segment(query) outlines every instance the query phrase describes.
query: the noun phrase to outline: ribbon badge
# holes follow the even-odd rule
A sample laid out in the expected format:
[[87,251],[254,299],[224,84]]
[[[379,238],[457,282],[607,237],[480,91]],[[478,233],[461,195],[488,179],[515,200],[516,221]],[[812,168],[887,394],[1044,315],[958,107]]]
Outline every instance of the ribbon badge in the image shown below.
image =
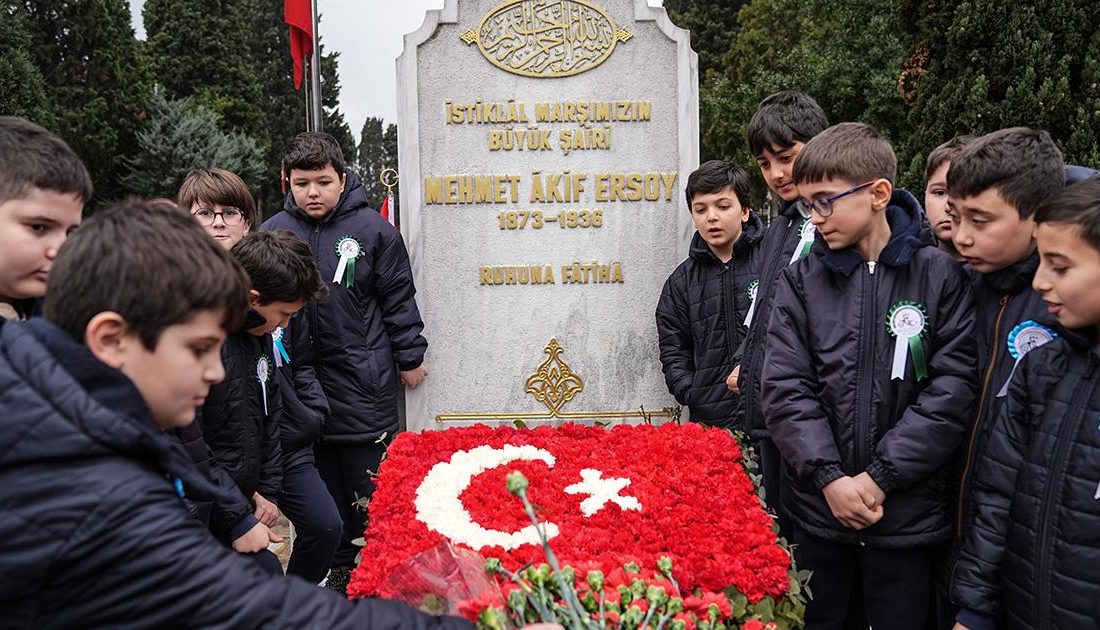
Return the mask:
[[290,363],[290,358],[283,341],[284,331],[283,327],[278,327],[272,332],[273,352],[276,367],[280,368]]
[[1025,355],[1032,350],[1052,341],[1058,337],[1057,333],[1049,328],[1038,323],[1033,320],[1027,320],[1018,324],[1010,331],[1007,341],[1009,353],[1015,362],[1009,376],[997,394],[998,398],[1007,395],[1009,385],[1020,363]]
[[265,415],[269,414],[267,401],[268,397],[267,389],[266,385],[272,374],[270,361],[266,355],[261,355],[257,362],[256,369],[257,377],[261,385],[264,410]]
[[915,375],[918,382],[928,377],[922,342],[927,319],[925,307],[918,302],[906,300],[896,303],[889,312],[887,318],[887,327],[890,334],[896,338],[893,356],[891,379],[904,379],[907,356],[912,353]]
[[747,294],[750,301],[750,304],[747,315],[743,323],[747,327],[751,326],[754,315],[759,285],[759,280],[754,278],[747,287]]
[[338,284],[341,282],[341,277],[343,277],[343,282],[345,287],[350,288],[354,287],[355,265],[355,260],[361,255],[362,247],[358,240],[351,236],[345,236],[337,241],[335,249],[339,259],[332,282]]
[[816,230],[816,228],[809,218],[804,218],[799,230],[800,234],[800,239],[796,247],[788,264],[792,264],[809,254],[813,246]]

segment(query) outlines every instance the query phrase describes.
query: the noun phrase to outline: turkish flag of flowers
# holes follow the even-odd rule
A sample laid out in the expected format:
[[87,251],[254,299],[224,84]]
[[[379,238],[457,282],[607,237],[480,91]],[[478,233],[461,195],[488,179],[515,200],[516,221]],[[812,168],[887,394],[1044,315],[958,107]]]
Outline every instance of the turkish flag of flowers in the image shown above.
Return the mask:
[[399,435],[390,446],[378,476],[361,563],[353,574],[348,589],[349,596],[386,596],[386,577],[404,562],[446,540],[498,559],[510,570],[547,561],[520,500],[506,490],[506,474],[519,469],[529,480],[528,496],[552,538],[548,541],[562,566],[572,564],[609,573],[629,562],[652,570],[663,555],[672,558],[675,577],[684,593],[698,587],[715,593],[733,585],[753,603],[768,595],[778,599],[788,590],[790,556],[780,545],[744,467],[737,443],[728,432],[699,425],[661,424],[607,428],[576,425],[527,429],[479,426]]

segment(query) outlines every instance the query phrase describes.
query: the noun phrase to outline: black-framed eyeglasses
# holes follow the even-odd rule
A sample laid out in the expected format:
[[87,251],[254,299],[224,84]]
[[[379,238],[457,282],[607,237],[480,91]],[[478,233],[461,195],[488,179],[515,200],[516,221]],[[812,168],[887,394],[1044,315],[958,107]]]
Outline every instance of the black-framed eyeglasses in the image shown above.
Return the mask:
[[226,207],[221,211],[217,211],[207,208],[200,208],[192,213],[195,218],[203,225],[212,225],[215,221],[216,217],[221,216],[224,224],[228,226],[235,226],[240,224],[243,218],[243,214],[239,209],[232,207]]
[[803,216],[808,218],[815,210],[821,217],[826,218],[832,215],[834,211],[834,203],[840,199],[855,193],[875,183],[876,180],[872,180],[851,188],[832,196],[810,201],[804,200],[799,200],[799,210]]

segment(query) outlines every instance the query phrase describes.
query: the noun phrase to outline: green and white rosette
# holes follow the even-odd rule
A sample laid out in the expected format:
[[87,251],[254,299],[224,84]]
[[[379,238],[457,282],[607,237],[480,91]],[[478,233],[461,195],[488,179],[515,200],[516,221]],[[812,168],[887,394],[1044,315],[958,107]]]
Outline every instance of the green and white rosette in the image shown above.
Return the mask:
[[1023,357],[1032,350],[1052,341],[1058,337],[1055,331],[1032,320],[1026,320],[1016,325],[1010,332],[1007,340],[1009,352],[1015,362],[1008,378],[998,392],[996,397],[1003,397],[1007,394],[1009,385]]
[[282,367],[290,363],[290,358],[283,341],[284,331],[284,327],[278,327],[272,332],[273,354],[276,367]]
[[747,315],[743,323],[747,327],[751,326],[754,316],[756,305],[759,286],[759,280],[754,278],[747,287],[747,294],[750,301],[750,304]]
[[266,355],[261,355],[257,361],[256,368],[257,377],[261,385],[263,403],[265,416],[268,415],[268,395],[266,386],[272,374],[271,361]]
[[922,339],[926,327],[927,315],[924,305],[914,301],[906,300],[898,302],[891,307],[887,317],[887,327],[890,334],[896,338],[893,357],[891,380],[900,380],[905,378],[905,367],[908,356],[912,355],[915,376],[918,382],[928,377],[927,365],[923,350]]
[[816,230],[816,228],[808,217],[803,220],[799,229],[800,239],[796,247],[788,264],[792,264],[809,254],[813,246]]
[[358,240],[351,236],[344,236],[336,242],[335,249],[339,259],[332,282],[340,285],[342,277],[345,288],[351,288],[354,286],[355,268],[355,262],[362,252],[362,247]]

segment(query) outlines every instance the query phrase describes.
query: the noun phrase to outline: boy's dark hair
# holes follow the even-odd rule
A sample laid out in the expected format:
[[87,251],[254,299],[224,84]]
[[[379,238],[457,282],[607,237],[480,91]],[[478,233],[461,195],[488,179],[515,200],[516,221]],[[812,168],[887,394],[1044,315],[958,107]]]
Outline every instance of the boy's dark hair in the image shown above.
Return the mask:
[[289,303],[326,300],[329,292],[318,271],[311,251],[308,245],[292,232],[285,230],[275,230],[247,234],[231,248],[231,252],[245,270],[251,280],[252,288],[260,293],[260,303],[285,302]]
[[827,116],[819,104],[809,95],[796,91],[782,91],[769,96],[762,101],[747,126],[747,137],[750,153],[754,156],[760,156],[766,149],[775,152],[790,148],[797,142],[805,143],[829,126]]
[[978,138],[972,135],[959,135],[938,146],[930,152],[927,158],[924,178],[926,183],[930,180],[934,172],[941,167],[944,163],[951,161],[961,152]]
[[748,174],[743,168],[722,160],[710,160],[703,164],[688,177],[685,191],[688,204],[690,209],[694,196],[701,194],[716,193],[728,187],[732,190],[743,208],[750,208],[750,180]]
[[1100,175],[1096,175],[1087,180],[1068,186],[1064,191],[1043,202],[1035,213],[1036,223],[1052,223],[1074,225],[1080,229],[1080,238],[1100,253]]
[[190,172],[182,184],[178,194],[178,204],[189,212],[195,203],[207,203],[234,207],[240,210],[249,227],[254,228],[259,225],[258,211],[253,197],[244,181],[234,173],[223,169],[197,169]]
[[827,179],[839,179],[858,184],[881,178],[893,183],[896,177],[897,159],[891,145],[875,127],[864,123],[846,122],[828,128],[810,140],[798,155],[793,166],[792,177],[795,184],[817,182]]
[[240,328],[248,310],[248,279],[240,265],[189,216],[169,204],[129,201],[106,208],[96,213],[68,238],[51,269],[45,301],[44,316],[82,343],[88,322],[96,315],[109,310],[120,314],[149,351],[155,350],[160,335],[167,327],[187,322],[200,311],[224,309],[222,328],[231,332]]
[[0,116],[0,203],[25,197],[33,188],[76,196],[86,204],[91,198],[93,193],[92,181],[86,167],[80,159],[65,142],[45,129],[23,118],[8,116]]
[[322,132],[305,132],[297,135],[290,144],[283,162],[283,175],[289,179],[292,169],[309,170],[321,170],[330,165],[334,168],[338,176],[343,176],[345,169],[345,164],[343,152],[340,146],[333,136]]
[[1021,219],[1032,217],[1043,202],[1059,193],[1065,185],[1065,175],[1062,155],[1047,132],[1023,127],[1016,127],[996,131],[979,138],[953,159],[947,175],[948,190],[951,197],[974,197],[990,189],[996,190],[1005,201],[1015,207]]

